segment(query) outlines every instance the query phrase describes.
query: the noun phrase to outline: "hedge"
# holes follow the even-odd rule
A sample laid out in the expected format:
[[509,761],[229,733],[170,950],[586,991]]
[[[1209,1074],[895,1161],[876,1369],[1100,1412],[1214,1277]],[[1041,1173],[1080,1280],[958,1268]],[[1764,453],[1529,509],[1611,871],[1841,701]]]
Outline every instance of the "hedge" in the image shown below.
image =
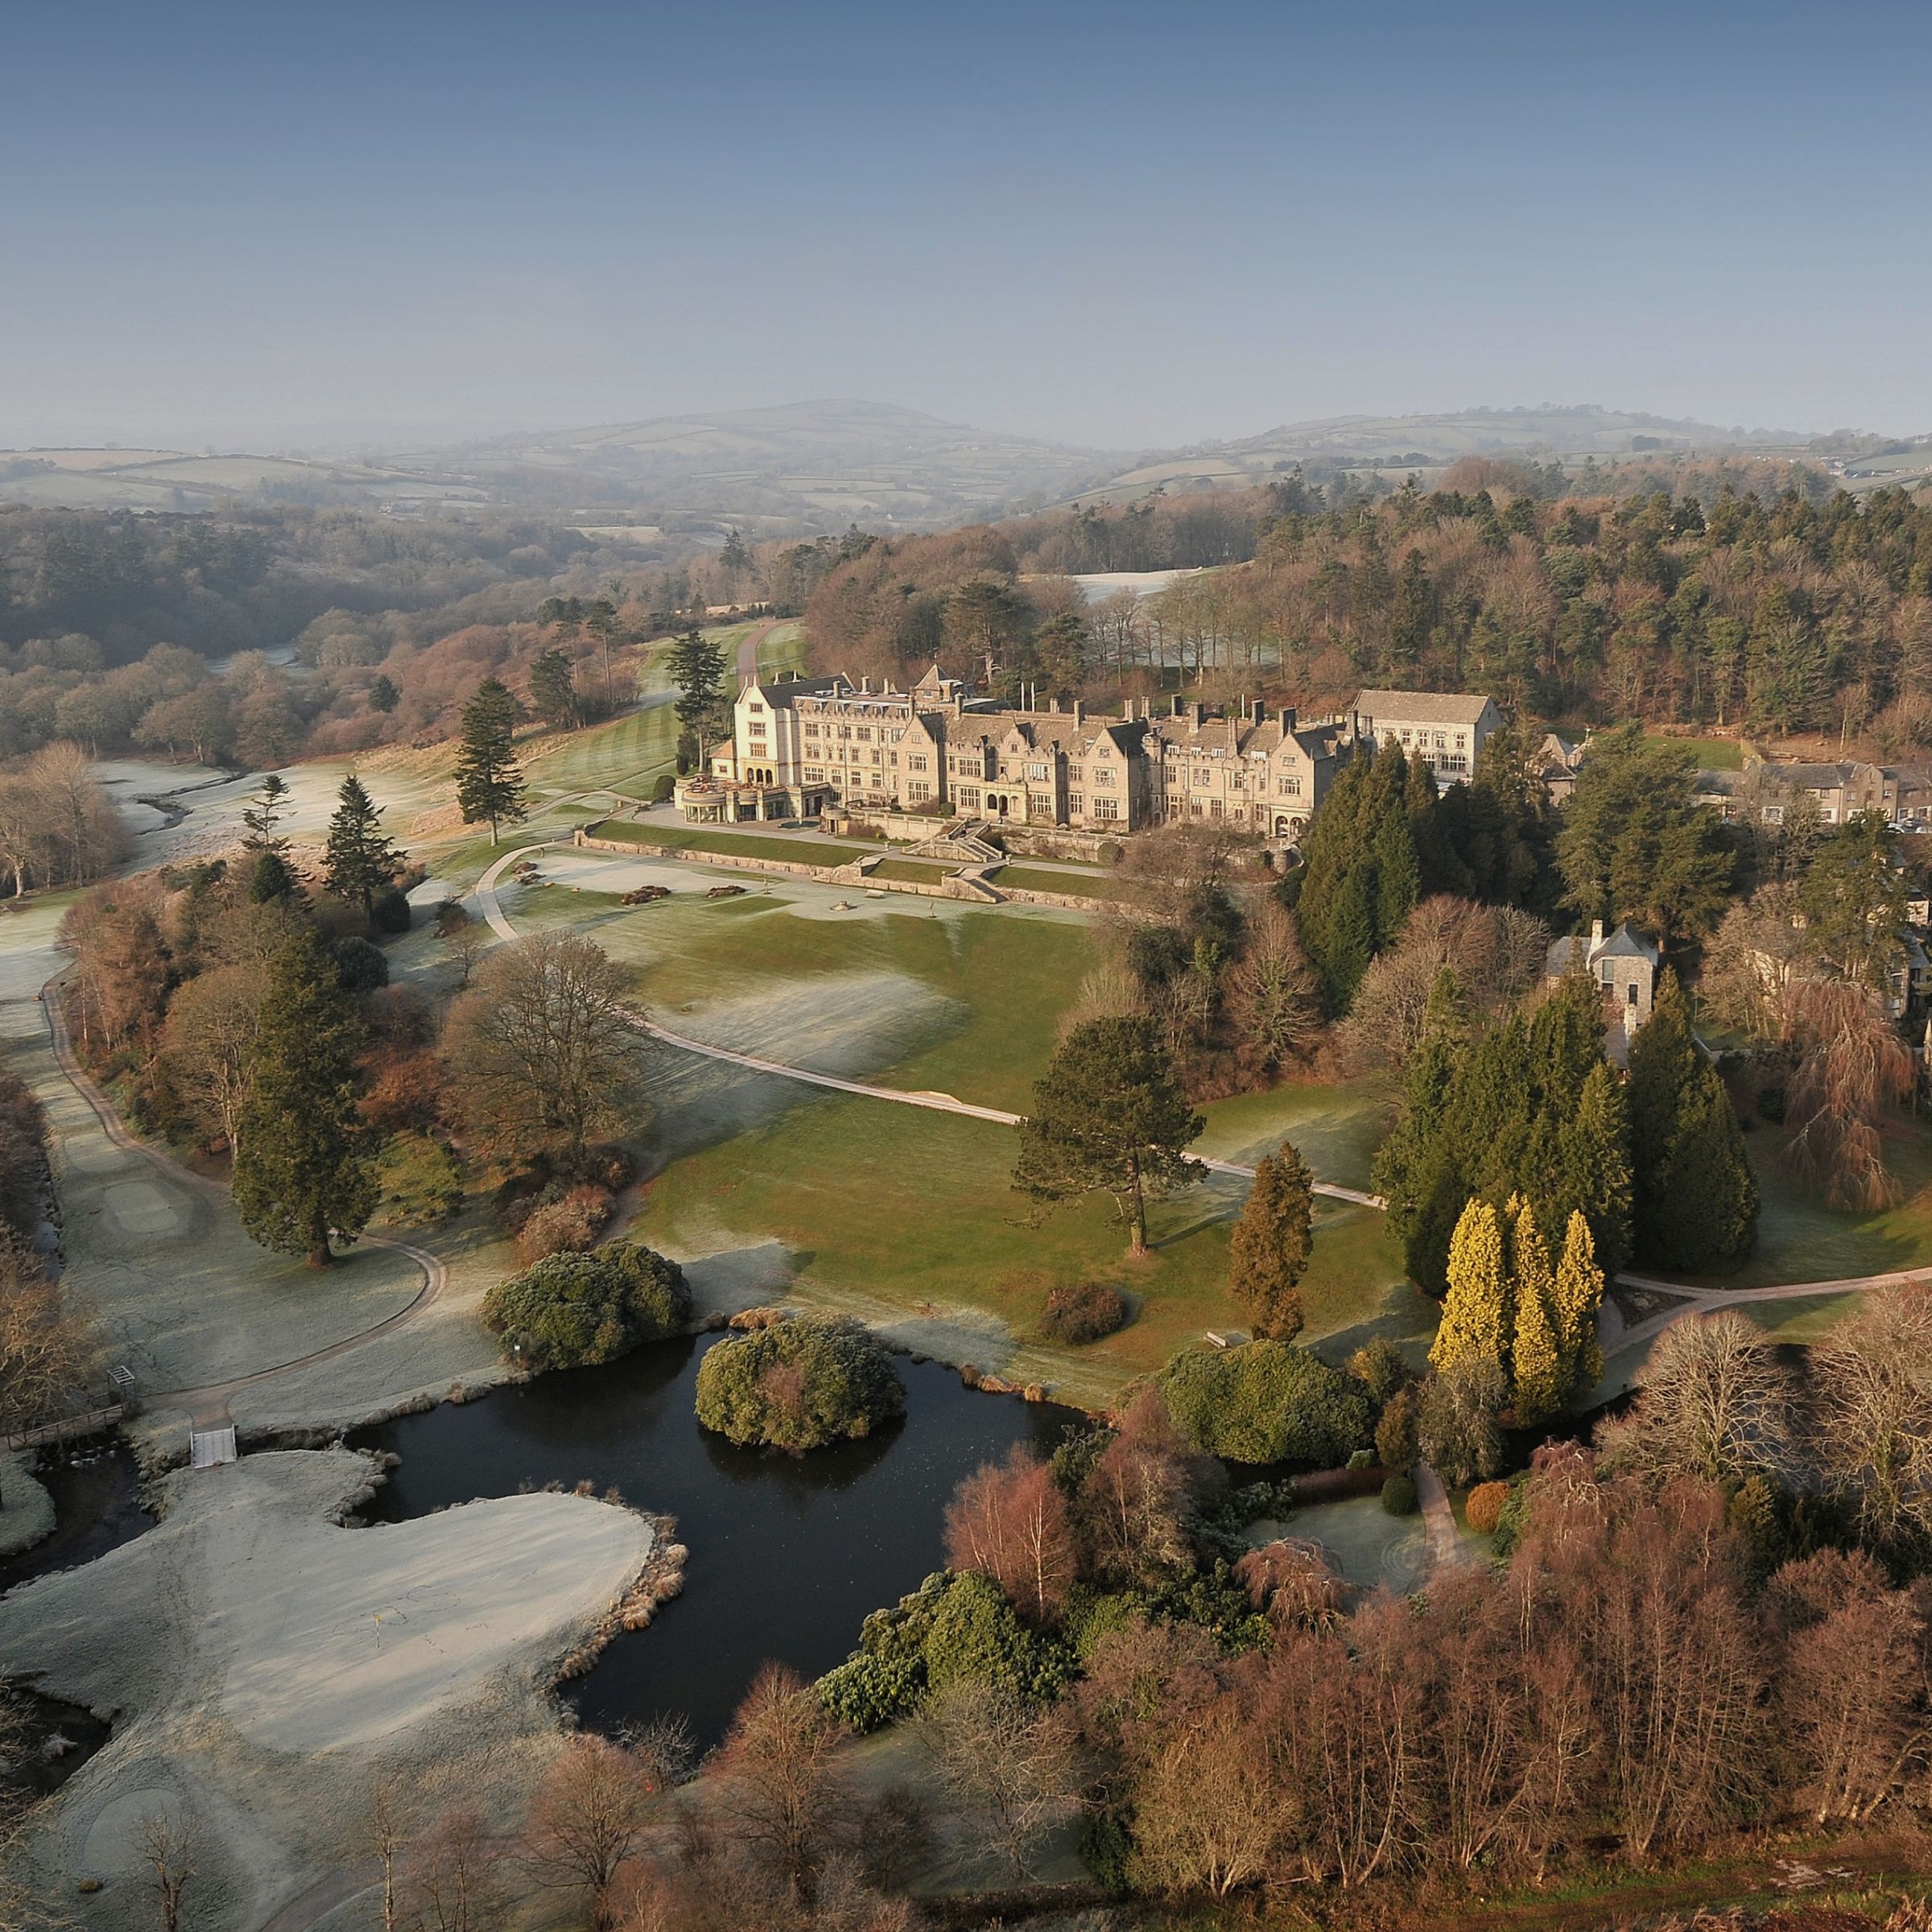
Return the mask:
[[1224,1351],[1189,1350],[1173,1357],[1158,1380],[1174,1423],[1199,1448],[1242,1463],[1292,1463],[1310,1468],[1336,1468],[1368,1441],[1375,1408],[1366,1388],[1305,1348],[1274,1340],[1257,1340]]

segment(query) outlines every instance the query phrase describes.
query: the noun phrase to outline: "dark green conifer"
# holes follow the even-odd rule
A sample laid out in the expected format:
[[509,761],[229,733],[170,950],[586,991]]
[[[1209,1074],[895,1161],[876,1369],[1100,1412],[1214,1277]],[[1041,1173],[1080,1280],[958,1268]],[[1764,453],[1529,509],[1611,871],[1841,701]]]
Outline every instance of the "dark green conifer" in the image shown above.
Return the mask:
[[354,1096],[355,1060],[365,1034],[355,1001],[342,987],[336,961],[312,931],[292,938],[273,960],[250,1063],[250,1091],[239,1115],[235,1140],[233,1199],[242,1225],[253,1240],[277,1252],[304,1254],[312,1266],[329,1264],[332,1233],[352,1241],[362,1229],[380,1198]]
[[456,770],[457,798],[464,824],[489,823],[493,845],[497,842],[501,824],[522,823],[526,815],[522,778],[514,751],[514,734],[517,716],[516,700],[499,679],[483,679],[463,710]]

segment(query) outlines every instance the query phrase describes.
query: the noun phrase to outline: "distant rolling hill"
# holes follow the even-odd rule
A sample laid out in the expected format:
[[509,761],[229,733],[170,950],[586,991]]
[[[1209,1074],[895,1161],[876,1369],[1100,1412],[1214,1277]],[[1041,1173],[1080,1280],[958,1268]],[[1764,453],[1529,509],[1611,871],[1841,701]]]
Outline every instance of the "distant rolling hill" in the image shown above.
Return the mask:
[[1592,456],[1602,462],[1634,455],[1725,450],[1805,452],[1813,440],[1798,431],[1737,428],[1587,406],[1549,407],[1393,416],[1349,415],[1281,426],[1257,436],[1149,459],[1114,475],[1096,492],[1121,502],[1163,489],[1242,486],[1298,466],[1319,465],[1427,473],[1469,456],[1517,456],[1575,464]]
[[429,477],[377,464],[240,453],[200,456],[155,449],[69,448],[0,451],[0,503],[97,509],[198,511],[227,504],[275,502],[412,509],[453,500],[482,500],[484,492],[453,480]]
[[430,475],[458,477],[516,500],[588,504],[634,503],[667,524],[736,525],[749,535],[807,535],[858,522],[875,529],[931,530],[1059,498],[1121,468],[1121,454],[1065,448],[1019,436],[982,431],[894,406],[853,400],[831,400],[509,436],[395,460]]

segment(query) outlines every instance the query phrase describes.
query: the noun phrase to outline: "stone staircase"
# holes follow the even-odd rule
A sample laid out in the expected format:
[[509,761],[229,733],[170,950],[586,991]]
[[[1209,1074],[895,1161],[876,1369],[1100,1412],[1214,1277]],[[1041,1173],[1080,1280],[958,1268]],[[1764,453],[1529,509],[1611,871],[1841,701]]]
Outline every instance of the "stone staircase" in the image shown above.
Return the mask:
[[1001,863],[1005,855],[992,837],[993,828],[988,821],[962,817],[947,823],[936,836],[910,848],[910,856],[985,865]]

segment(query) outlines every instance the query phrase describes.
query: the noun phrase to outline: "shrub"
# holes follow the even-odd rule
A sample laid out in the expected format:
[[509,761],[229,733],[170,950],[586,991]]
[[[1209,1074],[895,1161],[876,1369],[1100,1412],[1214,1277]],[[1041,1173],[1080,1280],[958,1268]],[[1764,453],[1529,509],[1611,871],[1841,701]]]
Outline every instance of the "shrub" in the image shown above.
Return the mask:
[[375,894],[371,904],[370,921],[373,929],[380,933],[398,935],[410,931],[412,922],[412,910],[406,894],[394,885]]
[[1785,1119],[1787,1100],[1786,1088],[1781,1084],[1764,1086],[1758,1091],[1756,1099],[1756,1109],[1762,1119],[1773,1125],[1782,1125]]
[[470,914],[460,902],[454,898],[446,898],[440,902],[436,910],[436,929],[440,937],[448,938],[472,923]]
[[1379,1335],[1354,1352],[1347,1364],[1348,1372],[1367,1388],[1379,1413],[1398,1392],[1414,1381],[1414,1374],[1398,1346]]
[[1049,1294],[1040,1324],[1042,1338],[1075,1346],[1091,1343],[1117,1331],[1126,1324],[1129,1312],[1125,1298],[1119,1289],[1106,1284],[1088,1282],[1055,1287]]
[[390,1133],[384,1141],[377,1170],[385,1220],[395,1226],[434,1227],[452,1218],[462,1207],[464,1193],[460,1166],[447,1147],[425,1133],[407,1130]]
[[767,1444],[796,1451],[869,1435],[877,1424],[904,1410],[904,1383],[888,1352],[863,1325],[844,1317],[808,1315],[770,1327],[730,1335],[712,1347],[700,1365],[696,1406],[699,1422],[741,1445]]
[[650,794],[650,799],[653,804],[667,803],[674,797],[675,779],[671,774],[659,774],[653,783]]
[[587,1185],[573,1188],[560,1198],[537,1208],[527,1216],[516,1239],[519,1256],[527,1264],[559,1253],[582,1253],[591,1249],[612,1217],[615,1203],[607,1191]]
[[1376,1424],[1375,1439],[1377,1459],[1384,1468],[1402,1473],[1412,1467],[1419,1456],[1418,1435],[1421,1402],[1419,1390],[1412,1384],[1397,1390],[1389,1400]]
[[382,951],[366,939],[353,935],[336,939],[332,946],[340,983],[345,990],[357,994],[370,993],[388,985],[389,964]]
[[1392,1517],[1406,1517],[1416,1513],[1418,1505],[1416,1488],[1413,1479],[1406,1474],[1398,1474],[1389,1477],[1383,1484],[1381,1492],[1381,1506]]
[[1238,1462],[1263,1463],[1290,1462],[1322,1469],[1340,1465],[1368,1439],[1373,1409],[1364,1386],[1302,1348],[1278,1341],[1258,1340],[1226,1351],[1190,1350],[1175,1356],[1162,1372],[1158,1382],[1175,1424],[1197,1447]]
[[1470,1490],[1467,1499],[1466,1514],[1468,1528],[1479,1534],[1491,1534],[1496,1530],[1512,1492],[1512,1486],[1505,1481],[1482,1482]]
[[989,1578],[974,1573],[957,1576],[937,1606],[925,1641],[924,1657],[927,1687],[935,1690],[960,1678],[982,1682],[1031,1701],[1045,1701],[1059,1694],[1071,1674],[1069,1654],[1066,1645],[1027,1629],[998,1587]]
[[690,1313],[690,1290],[678,1265],[641,1245],[620,1241],[591,1254],[553,1254],[491,1289],[484,1301],[484,1323],[536,1369],[594,1364],[614,1360],[643,1343],[663,1338],[683,1326]]

